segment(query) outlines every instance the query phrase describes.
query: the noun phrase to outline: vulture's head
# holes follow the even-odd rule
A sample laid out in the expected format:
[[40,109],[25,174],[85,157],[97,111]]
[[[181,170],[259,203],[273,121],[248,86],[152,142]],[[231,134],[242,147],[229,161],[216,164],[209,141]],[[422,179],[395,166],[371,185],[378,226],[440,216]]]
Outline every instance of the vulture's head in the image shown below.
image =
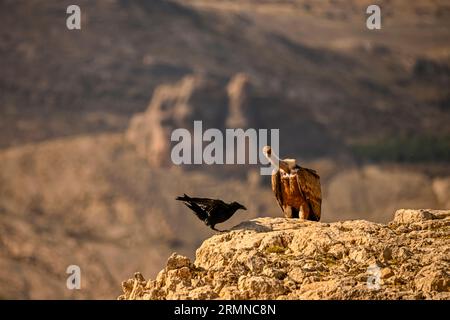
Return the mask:
[[262,151],[263,151],[264,156],[269,159],[270,159],[272,154],[272,150],[270,146],[264,146]]
[[263,147],[262,151],[264,155],[268,160],[274,168],[279,169],[279,163],[280,159],[278,158],[276,154],[273,153],[271,148],[270,146],[267,146]]

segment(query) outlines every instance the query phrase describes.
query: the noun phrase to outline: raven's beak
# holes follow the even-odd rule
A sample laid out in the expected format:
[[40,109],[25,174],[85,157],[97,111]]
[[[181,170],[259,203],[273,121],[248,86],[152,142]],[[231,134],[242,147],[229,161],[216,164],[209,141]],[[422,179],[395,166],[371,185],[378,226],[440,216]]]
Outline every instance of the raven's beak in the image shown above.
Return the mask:
[[248,210],[247,209],[245,206],[241,205],[240,208],[244,210]]

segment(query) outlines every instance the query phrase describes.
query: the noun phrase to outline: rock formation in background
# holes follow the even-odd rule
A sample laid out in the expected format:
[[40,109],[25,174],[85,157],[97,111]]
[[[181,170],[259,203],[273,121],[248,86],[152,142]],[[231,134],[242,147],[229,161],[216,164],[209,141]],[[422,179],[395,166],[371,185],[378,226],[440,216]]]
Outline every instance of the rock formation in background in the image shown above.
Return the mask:
[[242,73],[238,73],[231,79],[227,86],[227,92],[229,101],[228,110],[228,116],[226,120],[226,128],[246,128],[250,126],[249,120],[249,114],[251,111],[250,101],[251,91],[251,84],[248,75]]
[[171,254],[166,266],[154,280],[146,281],[140,273],[136,273],[134,278],[122,283],[123,293],[118,299],[450,299],[450,264],[448,260],[450,249],[448,238],[450,234],[450,211],[428,210],[403,210],[397,210],[393,221],[386,225],[360,220],[325,223],[279,218],[260,218],[241,223],[225,234],[216,235],[206,240],[196,252],[196,259],[193,264],[187,257]]
[[158,86],[155,90],[147,110],[143,113],[139,113],[132,117],[127,133],[127,140],[135,146],[138,153],[147,159],[151,166],[166,166],[170,164],[170,153],[172,144],[170,138],[172,131],[178,128],[185,128],[192,132],[194,120],[199,120],[203,121],[203,130],[210,128],[224,129],[225,127],[236,128],[243,128],[248,126],[251,122],[249,97],[250,93],[250,81],[247,75],[240,73],[232,77],[228,85],[217,79],[201,75],[188,75],[175,84],[166,84]]

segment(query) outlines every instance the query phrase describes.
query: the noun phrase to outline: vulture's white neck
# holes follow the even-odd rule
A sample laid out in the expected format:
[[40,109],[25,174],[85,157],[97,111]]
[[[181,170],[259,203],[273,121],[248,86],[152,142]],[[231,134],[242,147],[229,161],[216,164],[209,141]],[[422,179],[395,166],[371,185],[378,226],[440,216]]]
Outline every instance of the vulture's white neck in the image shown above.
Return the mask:
[[271,151],[270,157],[268,154],[267,157],[269,161],[272,165],[274,167],[278,170],[281,169],[287,173],[290,173],[291,169],[293,169],[294,168],[296,164],[295,159],[287,159],[281,160],[277,155],[272,152]]

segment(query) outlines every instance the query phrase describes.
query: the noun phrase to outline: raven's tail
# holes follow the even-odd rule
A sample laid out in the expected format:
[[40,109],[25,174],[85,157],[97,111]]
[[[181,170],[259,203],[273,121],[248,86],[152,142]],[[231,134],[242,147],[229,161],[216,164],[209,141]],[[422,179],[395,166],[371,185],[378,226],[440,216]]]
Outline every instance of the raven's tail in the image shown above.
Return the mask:
[[180,196],[176,197],[176,200],[183,201],[188,201],[192,199],[187,195],[185,194],[182,196]]

